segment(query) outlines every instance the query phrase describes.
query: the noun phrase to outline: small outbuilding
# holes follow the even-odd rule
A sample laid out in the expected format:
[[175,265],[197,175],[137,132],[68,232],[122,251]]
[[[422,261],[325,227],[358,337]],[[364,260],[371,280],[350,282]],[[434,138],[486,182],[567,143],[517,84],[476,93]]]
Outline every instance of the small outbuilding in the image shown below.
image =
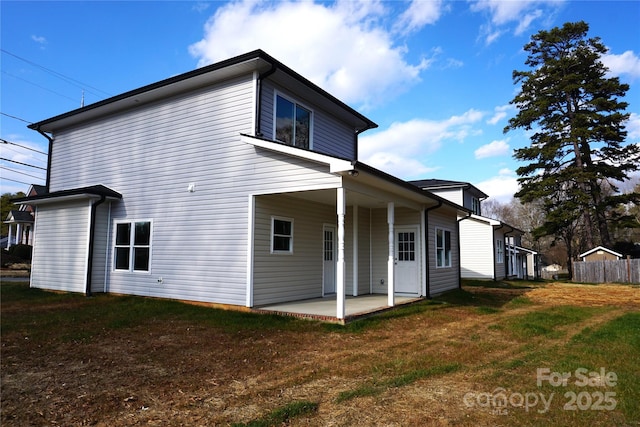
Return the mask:
[[585,262],[602,261],[614,261],[622,259],[623,255],[612,250],[602,246],[597,247],[592,249],[579,255],[580,260]]

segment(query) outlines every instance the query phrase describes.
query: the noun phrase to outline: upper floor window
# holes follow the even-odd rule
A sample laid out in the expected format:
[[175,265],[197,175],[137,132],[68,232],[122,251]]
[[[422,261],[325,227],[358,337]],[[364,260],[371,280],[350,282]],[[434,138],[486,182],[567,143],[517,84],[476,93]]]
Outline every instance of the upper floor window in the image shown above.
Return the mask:
[[289,145],[306,149],[310,149],[311,131],[311,111],[294,102],[277,94],[276,99],[275,139]]
[[496,251],[497,263],[504,263],[504,253],[503,240],[497,238],[496,243]]
[[472,212],[477,215],[481,215],[481,204],[479,199],[475,197],[473,197],[472,200]]

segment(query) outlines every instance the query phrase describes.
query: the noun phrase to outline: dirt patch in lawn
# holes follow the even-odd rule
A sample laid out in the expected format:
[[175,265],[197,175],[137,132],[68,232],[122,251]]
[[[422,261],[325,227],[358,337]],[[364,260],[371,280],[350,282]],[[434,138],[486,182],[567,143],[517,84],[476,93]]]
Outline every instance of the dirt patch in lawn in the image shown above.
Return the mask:
[[541,288],[535,289],[527,293],[527,297],[536,302],[544,304],[570,305],[591,306],[608,306],[631,307],[640,308],[640,286],[606,284],[598,285],[590,285],[566,284],[554,283]]
[[[43,320],[40,326],[26,322],[25,327],[2,332],[2,426],[78,425],[115,426],[153,425],[166,426],[208,426],[250,422],[294,402],[305,401],[317,403],[317,410],[286,421],[289,425],[386,425],[508,425],[510,420],[490,412],[466,408],[463,397],[470,391],[491,391],[485,383],[489,372],[500,372],[501,366],[521,351],[522,343],[491,325],[498,319],[514,315],[506,307],[510,300],[525,293],[537,305],[518,307],[512,311],[533,310],[537,307],[558,304],[611,304],[634,309],[640,307],[639,288],[620,286],[578,286],[554,284],[538,289],[469,288],[469,302],[463,305],[423,303],[382,321],[368,319],[362,328],[344,328],[297,320],[279,327],[232,328],[181,318],[151,318],[132,326],[113,328],[101,323],[101,316],[51,327]],[[53,301],[46,307],[29,306],[30,313],[47,310],[47,322],[62,310],[83,310],[83,300]],[[3,301],[3,326],[7,316],[18,314],[20,305],[6,307]],[[493,301],[496,311],[480,310]],[[608,424],[616,424],[616,419],[606,418]]]

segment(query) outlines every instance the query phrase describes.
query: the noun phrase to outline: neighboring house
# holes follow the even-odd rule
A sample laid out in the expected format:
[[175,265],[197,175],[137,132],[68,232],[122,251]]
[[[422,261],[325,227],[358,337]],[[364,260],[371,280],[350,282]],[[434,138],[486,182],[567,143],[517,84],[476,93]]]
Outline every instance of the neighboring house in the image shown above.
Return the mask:
[[[7,249],[13,245],[20,244],[33,245],[33,231],[34,219],[32,206],[22,204],[18,210],[11,210],[5,219],[4,223],[8,224],[8,234],[5,245]],[[27,193],[28,198],[47,192],[45,186],[37,185],[31,185]]]
[[472,213],[459,218],[460,242],[460,274],[462,278],[500,280],[506,278],[538,278],[537,252],[521,247],[521,238],[524,232],[503,222],[482,216],[481,202],[489,196],[470,183],[437,179],[425,179],[410,182],[415,185],[469,209]]
[[164,80],[28,126],[50,139],[49,192],[18,201],[36,207],[36,232],[31,279],[32,287],[79,292],[112,292],[252,307],[335,294],[337,319],[345,318],[345,295],[385,294],[391,307],[397,295],[426,297],[459,287],[457,218],[467,212],[463,207],[357,161],[357,135],[378,125],[270,56],[259,50]]
[[623,255],[605,247],[599,246],[590,250],[579,255],[581,261],[589,262],[598,261],[614,261],[622,259]]

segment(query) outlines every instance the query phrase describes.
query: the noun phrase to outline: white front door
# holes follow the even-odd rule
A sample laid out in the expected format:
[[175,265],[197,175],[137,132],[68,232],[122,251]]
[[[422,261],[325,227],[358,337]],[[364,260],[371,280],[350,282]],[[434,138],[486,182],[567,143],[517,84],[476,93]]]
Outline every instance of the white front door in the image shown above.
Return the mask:
[[420,285],[419,281],[420,261],[420,250],[418,228],[416,225],[409,227],[396,227],[396,233],[395,256],[395,289],[396,293],[405,294],[419,294]]
[[323,228],[323,295],[336,293],[336,272],[335,241],[336,231],[334,226],[325,225]]

